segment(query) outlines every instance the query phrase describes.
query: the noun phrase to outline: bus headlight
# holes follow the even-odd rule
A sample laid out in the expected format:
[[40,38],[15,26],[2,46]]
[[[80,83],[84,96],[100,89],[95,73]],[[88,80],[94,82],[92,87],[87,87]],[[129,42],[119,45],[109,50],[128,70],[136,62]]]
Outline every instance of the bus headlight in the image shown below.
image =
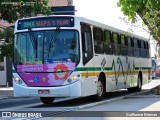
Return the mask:
[[20,78],[16,77],[14,77],[14,81],[19,84],[22,84],[23,82]]
[[73,76],[72,79],[74,81],[78,80],[78,77],[77,76]]
[[72,79],[70,78],[66,81],[68,81],[68,83],[72,83]]
[[75,81],[79,80],[77,76],[73,76],[67,80],[69,84],[70,83],[75,82]]

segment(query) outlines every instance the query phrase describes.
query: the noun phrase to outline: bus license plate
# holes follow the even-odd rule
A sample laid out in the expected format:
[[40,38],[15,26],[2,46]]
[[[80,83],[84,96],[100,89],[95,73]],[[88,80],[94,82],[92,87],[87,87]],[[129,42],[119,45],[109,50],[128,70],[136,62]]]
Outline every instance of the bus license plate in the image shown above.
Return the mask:
[[38,90],[38,94],[49,94],[51,92],[48,90]]

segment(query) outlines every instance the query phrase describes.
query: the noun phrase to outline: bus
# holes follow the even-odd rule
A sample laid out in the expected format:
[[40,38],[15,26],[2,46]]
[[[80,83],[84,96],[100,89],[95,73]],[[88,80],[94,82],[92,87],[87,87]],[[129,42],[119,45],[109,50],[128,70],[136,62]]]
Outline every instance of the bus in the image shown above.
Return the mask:
[[116,28],[106,25],[81,17],[70,15],[54,15],[50,16],[39,16],[21,19],[17,20],[15,24],[14,37],[14,49],[13,72],[13,77],[14,97],[40,97],[40,100],[45,104],[52,104],[55,98],[60,97],[78,97],[93,96],[97,100],[102,100],[104,97],[106,92],[116,91],[120,89],[128,89],[129,92],[136,92],[141,91],[142,85],[151,81],[151,64],[149,40],[146,38],[126,32]]

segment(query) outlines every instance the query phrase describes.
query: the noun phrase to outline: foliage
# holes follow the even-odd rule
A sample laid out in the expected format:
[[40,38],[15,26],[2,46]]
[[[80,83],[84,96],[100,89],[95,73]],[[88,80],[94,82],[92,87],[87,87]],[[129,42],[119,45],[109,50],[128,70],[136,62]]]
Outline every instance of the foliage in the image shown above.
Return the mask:
[[0,31],[0,39],[4,39],[5,37],[6,31],[7,29],[2,30],[4,31]]
[[[14,31],[12,27],[10,30],[10,36],[9,43],[7,44],[3,44],[5,45],[0,46],[1,47],[1,51],[0,60],[4,60],[3,59],[5,55],[9,60],[12,60],[13,54],[13,45]],[[1,35],[0,33],[0,38],[1,38],[5,37],[3,36],[6,35],[7,30],[5,27],[4,31],[2,31]]]
[[[48,0],[1,0],[0,3],[0,19],[2,19],[8,21],[10,23],[14,23],[17,19],[25,17],[35,16],[39,14],[46,15],[52,14],[51,13],[51,9],[47,6],[48,2]],[[2,60],[4,56],[11,60],[13,56],[13,35],[13,29],[11,29],[9,43],[2,46],[0,46],[1,53],[0,58]],[[1,32],[0,33],[0,39],[4,39],[6,35],[6,29],[5,29]]]
[[160,1],[158,0],[119,0],[118,5],[119,6],[121,6],[121,11],[122,11],[124,15],[128,16],[128,20],[130,20],[134,23],[136,22],[138,17],[136,16],[140,16],[143,21],[142,25],[143,24],[145,24],[148,28],[151,34],[154,38],[155,39],[159,41],[160,41]]
[[[3,44],[5,45],[0,46],[1,50],[0,48],[1,51],[0,60],[3,60],[4,56],[5,57],[11,60],[13,59],[13,46],[14,32],[13,28],[11,28],[10,31],[10,36],[9,43],[7,44]],[[1,32],[0,37],[0,38],[4,38],[4,34],[5,36],[6,34],[7,29],[3,29],[5,30]]]
[[51,14],[51,9],[47,6],[48,2],[48,0],[22,0],[24,1],[20,0],[1,0],[0,3],[0,19],[2,19],[8,21],[9,23],[13,23],[14,22],[19,18],[34,16],[38,14],[42,14],[44,15]]

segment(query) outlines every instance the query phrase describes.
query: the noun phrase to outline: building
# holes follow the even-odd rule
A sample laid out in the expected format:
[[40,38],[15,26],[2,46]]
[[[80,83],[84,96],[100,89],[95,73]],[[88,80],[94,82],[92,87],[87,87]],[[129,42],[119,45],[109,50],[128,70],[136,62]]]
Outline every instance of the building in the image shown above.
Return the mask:
[[3,20],[0,20],[0,31],[2,31],[5,27],[9,27],[10,25],[7,21]]
[[68,6],[73,5],[73,0],[49,0],[48,5],[50,7],[52,7],[57,6],[55,7],[62,6]]
[[157,41],[155,40],[150,40],[150,44],[151,52],[151,57],[156,59],[158,56],[157,57],[158,53],[157,46]]

